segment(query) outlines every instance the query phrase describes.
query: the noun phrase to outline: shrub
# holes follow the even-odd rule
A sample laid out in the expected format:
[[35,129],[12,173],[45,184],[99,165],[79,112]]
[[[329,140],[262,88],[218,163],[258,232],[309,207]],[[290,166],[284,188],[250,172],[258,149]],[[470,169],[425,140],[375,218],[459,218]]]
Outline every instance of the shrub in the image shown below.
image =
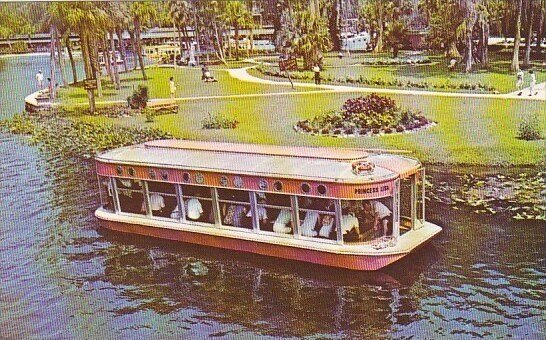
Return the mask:
[[314,131],[319,131],[323,134],[346,135],[354,135],[356,134],[365,135],[371,131],[374,134],[378,134],[382,131],[386,133],[401,132],[425,126],[430,123],[420,112],[416,112],[406,109],[400,109],[393,99],[372,93],[368,96],[349,99],[344,103],[340,111],[332,111],[316,116],[311,120],[303,120],[298,122],[294,128],[299,132],[308,133]]
[[518,138],[529,141],[532,140],[539,140],[543,138],[541,131],[540,126],[538,119],[536,115],[531,115],[520,122],[518,126]]
[[133,109],[142,109],[146,107],[149,96],[148,95],[148,88],[147,86],[139,85],[132,95],[128,97],[127,102],[128,100],[128,105]]
[[142,110],[142,114],[144,114],[146,119],[145,120],[146,123],[149,123],[154,122],[154,118],[156,114],[156,113],[153,109],[147,108],[146,108]]
[[237,120],[232,119],[228,118],[221,114],[216,114],[214,115],[210,113],[202,121],[202,129],[233,129],[237,127],[239,123]]

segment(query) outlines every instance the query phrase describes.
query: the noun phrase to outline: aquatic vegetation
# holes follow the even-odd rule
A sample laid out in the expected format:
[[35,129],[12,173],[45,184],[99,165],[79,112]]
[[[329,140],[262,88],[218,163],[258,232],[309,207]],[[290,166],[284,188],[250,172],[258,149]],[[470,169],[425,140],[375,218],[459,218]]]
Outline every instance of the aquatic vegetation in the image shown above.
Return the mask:
[[26,135],[30,137],[30,142],[36,145],[42,150],[68,157],[90,158],[100,152],[117,147],[130,145],[156,139],[171,138],[171,135],[157,129],[136,127],[122,127],[114,125],[92,123],[77,121],[63,117],[24,114],[26,115],[16,115],[11,119],[0,121],[0,130],[8,131],[14,134]]
[[539,172],[534,174],[523,172],[513,176],[498,175],[480,176],[469,174],[454,176],[454,180],[448,182],[436,181],[434,185],[428,181],[427,197],[435,201],[451,205],[456,209],[466,208],[477,214],[485,214],[492,215],[505,213],[515,220],[546,220],[546,206],[545,202],[546,190],[546,172]]
[[535,115],[530,115],[521,121],[518,126],[518,138],[529,141],[535,140],[539,140],[543,138],[539,121],[538,117]]

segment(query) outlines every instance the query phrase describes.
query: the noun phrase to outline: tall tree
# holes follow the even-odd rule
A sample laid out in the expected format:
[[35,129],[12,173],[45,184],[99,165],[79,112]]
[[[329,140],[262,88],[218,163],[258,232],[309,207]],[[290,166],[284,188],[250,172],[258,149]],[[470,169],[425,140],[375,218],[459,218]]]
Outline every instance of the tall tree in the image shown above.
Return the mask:
[[321,63],[321,52],[328,51],[331,47],[331,43],[326,20],[318,16],[313,17],[309,11],[297,11],[293,19],[292,31],[287,33],[287,37],[289,42],[288,49],[293,53],[304,58],[304,67],[309,70],[315,65]]
[[474,59],[473,37],[474,27],[478,19],[477,15],[476,4],[476,0],[460,0],[465,16],[463,23],[460,27],[462,33],[460,34],[464,37],[465,49],[464,60],[465,68],[465,72],[471,72]]
[[135,46],[134,48],[137,55],[142,74],[144,80],[147,80],[147,76],[146,76],[141,43],[142,37],[141,38],[142,29],[156,18],[157,14],[157,9],[153,2],[149,1],[142,2],[132,2],[130,6],[130,12],[133,20],[134,30],[134,42]]
[[519,51],[521,39],[521,35],[522,5],[522,0],[517,0],[516,15],[516,23],[514,43],[513,57],[512,60],[511,69],[516,72],[520,70],[519,63]]
[[531,0],[527,0],[527,18],[526,23],[525,42],[524,59],[523,63],[524,67],[528,68],[530,64],[531,45],[533,38],[533,25],[534,23],[536,10],[535,1]]
[[248,10],[245,4],[241,1],[234,0],[227,3],[225,10],[224,17],[227,24],[233,27],[234,32],[235,48],[235,52],[236,60],[239,60],[239,35],[240,29],[247,28],[251,26],[253,22],[252,15]]

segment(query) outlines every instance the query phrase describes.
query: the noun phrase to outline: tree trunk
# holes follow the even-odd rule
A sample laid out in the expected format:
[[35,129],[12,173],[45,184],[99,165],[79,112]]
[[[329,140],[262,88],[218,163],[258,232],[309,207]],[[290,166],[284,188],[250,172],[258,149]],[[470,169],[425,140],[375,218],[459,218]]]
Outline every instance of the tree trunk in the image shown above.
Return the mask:
[[109,77],[112,83],[115,84],[115,79],[113,74],[112,65],[112,59],[110,55],[107,42],[105,36],[101,36],[100,42],[101,44],[101,48],[103,52],[103,58],[105,63],[105,67],[107,71]]
[[[179,51],[180,55],[180,59],[182,60],[183,52],[183,42],[182,33],[180,27],[179,27],[175,25],[175,26],[178,36],[180,48]],[[176,56],[175,58],[175,66],[176,64]]]
[[527,20],[528,22],[526,33],[526,38],[524,58],[523,65],[527,68],[529,67],[530,63],[530,58],[531,46],[533,35],[533,24],[535,12],[534,0],[529,0],[529,4]]
[[50,46],[50,70],[49,85],[48,83],[49,89],[49,93],[50,99],[55,99],[55,85],[56,65],[55,50],[56,34],[56,30],[55,25],[51,25],[50,30],[50,39],[51,37]]
[[116,55],[116,52],[114,38],[114,33],[112,30],[110,33],[109,31],[110,43],[110,47],[112,55],[113,62],[112,66],[114,77],[114,82],[116,90],[120,90],[120,82],[118,66]]
[[[93,79],[90,57],[90,52],[88,46],[88,39],[87,34],[82,28],[79,33],[83,60],[84,64],[85,78],[88,79]],[[86,89],[87,93],[91,115],[95,113],[95,99],[94,90],[90,89]]]
[[98,43],[97,38],[94,34],[90,34],[88,41],[88,50],[90,54],[91,66],[93,73],[93,77],[97,83],[97,96],[102,97],[101,69],[98,58]]
[[545,32],[544,25],[544,20],[546,8],[546,0],[542,0],[541,3],[539,11],[539,23],[537,29],[537,43],[535,48],[535,52],[537,56],[537,58],[540,58],[541,48],[540,44]]
[[235,37],[235,53],[236,61],[239,61],[239,28],[237,25],[234,27]]
[[522,5],[522,0],[517,0],[516,23],[516,27],[514,43],[513,60],[512,58],[511,70],[515,72],[519,71],[519,51],[521,36],[521,27]]
[[65,43],[69,57],[73,77],[73,81],[74,83],[78,82],[78,78],[77,73],[75,62],[73,55],[72,50],[70,39],[70,33],[65,39]]
[[330,23],[329,28],[332,41],[333,49],[335,51],[341,51],[341,42],[340,29],[341,3],[340,5],[341,0],[333,0],[333,8],[332,12],[330,16]]
[[123,32],[121,29],[117,29],[116,32],[116,34],[118,38],[118,42],[120,50],[120,54],[123,61],[124,67],[124,72],[128,72],[127,59],[126,47],[125,42],[122,36]]
[[232,55],[231,40],[231,28],[228,28],[228,55],[229,59],[232,59]]
[[68,85],[67,79],[66,77],[66,73],[64,60],[60,34],[58,30],[56,30],[56,46],[58,53],[58,63],[62,82],[65,89]]
[[137,55],[136,57],[137,51],[137,45],[135,36],[135,32],[130,30],[129,33],[132,46],[133,54],[132,58],[133,62],[132,69],[134,72],[137,68],[137,61],[136,63]]
[[382,52],[383,50],[383,45],[384,25],[384,4],[380,1],[378,5],[378,31],[377,33],[378,35],[375,48],[374,51],[377,52]]
[[221,41],[220,36],[217,25],[215,20],[213,20],[213,26],[215,34],[216,44],[217,47],[216,50],[218,58],[226,65],[227,65],[227,62],[225,60],[225,56],[224,56],[222,40]]
[[135,42],[137,46],[136,47],[139,65],[141,69],[143,80],[147,80],[147,77],[145,71],[143,58],[142,54],[141,39],[141,29],[139,20],[135,20],[134,25],[135,23]]

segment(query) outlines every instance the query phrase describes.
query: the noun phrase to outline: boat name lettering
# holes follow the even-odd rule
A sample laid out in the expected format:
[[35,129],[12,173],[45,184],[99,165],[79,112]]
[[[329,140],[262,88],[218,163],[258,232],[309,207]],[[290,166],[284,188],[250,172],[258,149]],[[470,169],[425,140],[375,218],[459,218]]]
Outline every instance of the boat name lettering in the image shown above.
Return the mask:
[[382,192],[385,192],[390,190],[390,186],[389,185],[386,185],[379,187],[359,188],[355,188],[355,194],[370,194]]

